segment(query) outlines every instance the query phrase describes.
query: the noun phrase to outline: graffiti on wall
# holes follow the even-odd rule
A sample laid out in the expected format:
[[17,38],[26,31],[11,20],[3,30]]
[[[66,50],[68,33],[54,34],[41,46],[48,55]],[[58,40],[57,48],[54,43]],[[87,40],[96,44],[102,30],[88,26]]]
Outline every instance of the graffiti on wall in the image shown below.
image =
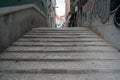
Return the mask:
[[110,10],[110,0],[97,0],[95,1],[94,10],[95,14],[97,15],[103,24],[104,24],[108,21],[110,14],[109,16]]
[[87,1],[87,2],[83,7],[83,11],[84,13],[89,11],[94,5],[95,0],[91,0]]
[[110,15],[113,15],[113,12],[115,16],[114,17],[114,21],[115,25],[120,27],[120,0],[95,0],[94,7],[93,11],[94,10],[95,17],[96,16],[100,19],[103,24],[105,24],[109,19]]

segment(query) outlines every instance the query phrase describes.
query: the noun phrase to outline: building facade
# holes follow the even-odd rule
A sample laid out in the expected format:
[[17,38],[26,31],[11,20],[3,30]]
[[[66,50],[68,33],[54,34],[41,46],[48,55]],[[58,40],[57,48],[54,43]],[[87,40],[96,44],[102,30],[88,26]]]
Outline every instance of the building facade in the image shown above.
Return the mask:
[[69,16],[70,14],[69,21],[69,27],[76,27],[77,25],[78,12],[78,0],[71,0],[70,3],[71,1],[70,8],[71,8],[70,12]]
[[70,0],[65,0],[65,15],[67,18],[68,13],[69,15],[70,9]]
[[82,6],[89,0],[70,0],[70,11],[68,15],[67,16],[67,22],[65,23],[69,24],[66,26],[73,27],[82,26]]
[[70,8],[71,10],[70,5],[70,0],[65,0],[65,17],[66,19],[65,26],[68,26],[69,22],[69,19],[71,15],[70,14]]
[[56,0],[47,0],[47,17],[48,19],[47,20],[50,27],[56,27],[56,17],[55,19],[56,15],[56,9],[55,11],[56,5]]

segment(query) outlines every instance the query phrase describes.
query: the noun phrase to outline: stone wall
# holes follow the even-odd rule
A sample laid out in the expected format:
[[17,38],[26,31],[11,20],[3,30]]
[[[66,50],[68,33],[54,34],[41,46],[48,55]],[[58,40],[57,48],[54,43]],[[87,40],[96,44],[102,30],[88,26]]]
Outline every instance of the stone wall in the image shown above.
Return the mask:
[[48,26],[47,23],[46,17],[38,10],[34,7],[32,5],[30,8],[30,6],[26,8],[24,8],[22,7],[18,9],[17,10],[15,6],[13,11],[13,8],[9,9],[11,8],[4,10],[5,9],[0,10],[4,12],[2,13],[1,11],[0,16],[0,51],[2,51],[6,48],[12,44],[10,43],[12,43],[19,39],[20,37],[31,29],[35,27],[46,27]]

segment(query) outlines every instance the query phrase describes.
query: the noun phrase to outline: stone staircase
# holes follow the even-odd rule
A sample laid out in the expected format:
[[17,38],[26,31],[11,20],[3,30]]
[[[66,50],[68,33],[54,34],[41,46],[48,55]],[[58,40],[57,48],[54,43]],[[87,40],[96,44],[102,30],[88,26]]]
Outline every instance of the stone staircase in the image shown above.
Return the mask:
[[110,44],[106,43],[103,39],[98,36],[93,32],[86,28],[79,27],[77,28],[54,29],[48,28],[35,28],[26,34],[16,42],[14,43],[7,49],[2,53],[0,53],[0,80],[120,80],[120,54],[117,49],[113,48]]

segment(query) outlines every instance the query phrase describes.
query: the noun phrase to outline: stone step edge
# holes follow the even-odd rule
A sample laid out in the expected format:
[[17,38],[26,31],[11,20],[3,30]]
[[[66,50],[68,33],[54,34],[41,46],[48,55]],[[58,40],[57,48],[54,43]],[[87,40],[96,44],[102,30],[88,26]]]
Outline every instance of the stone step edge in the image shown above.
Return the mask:
[[[63,43],[66,43],[67,42],[68,43],[72,42],[73,44],[74,42],[78,42],[79,43],[79,42],[106,42],[104,40],[87,40],[87,41],[83,41],[83,40],[59,40],[59,41],[58,40],[35,40],[35,39],[32,40],[31,39],[28,39],[27,38],[25,39],[23,38],[18,40],[18,42],[53,42],[56,43],[56,42],[63,42]],[[22,40],[23,39],[23,40]]]
[[107,51],[95,50],[91,50],[87,51],[85,50],[75,51],[77,50],[71,51],[6,51],[8,50],[4,51],[4,54],[6,52],[13,53],[14,52],[19,53],[23,52],[21,53],[69,53],[67,54],[72,53],[78,53],[91,52],[101,52],[101,53],[105,52],[110,53],[108,52],[118,53],[117,49],[116,51]]
[[120,69],[91,69],[79,70],[75,69],[77,70],[63,69],[27,69],[29,70],[21,69],[12,70],[6,69],[8,70],[0,70],[0,73],[3,74],[7,73],[8,74],[18,74],[16,73],[23,74],[86,74],[99,73],[120,73]]
[[49,45],[45,44],[47,45],[43,45],[37,44],[39,45],[35,44],[36,45],[32,44],[14,44],[10,46],[19,46],[23,47],[21,46],[28,47],[79,47],[84,46],[82,47],[87,46],[106,46],[106,47],[111,45]]
[[107,59],[93,58],[83,58],[85,59],[81,58],[82,59],[78,58],[0,58],[0,61],[10,61],[21,62],[19,61],[26,62],[76,62],[89,61],[119,61],[120,59]]
[[87,39],[85,38],[92,39],[102,39],[98,37],[76,37],[78,36],[74,37],[61,37],[63,36],[59,37],[60,36],[53,37],[49,37],[48,35],[48,37],[36,36],[22,36],[22,38],[53,38],[51,39],[57,38],[61,38],[59,39],[64,38],[68,38],[66,39],[72,38],[73,40],[73,38],[77,39],[81,38],[79,39]]

